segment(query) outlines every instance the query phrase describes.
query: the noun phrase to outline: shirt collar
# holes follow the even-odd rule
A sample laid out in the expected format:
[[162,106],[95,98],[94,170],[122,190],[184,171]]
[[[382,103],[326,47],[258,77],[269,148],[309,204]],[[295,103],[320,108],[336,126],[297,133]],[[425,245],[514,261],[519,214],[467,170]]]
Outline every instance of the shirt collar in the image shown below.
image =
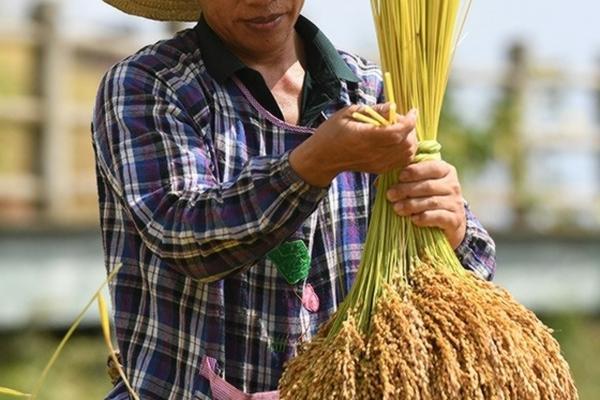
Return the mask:
[[[328,75],[333,78],[353,82],[359,82],[358,78],[345,62],[331,42],[313,23],[303,16],[299,16],[295,28],[305,44],[308,68],[310,72],[316,79],[323,78],[328,81],[327,76],[323,77],[322,74]],[[219,83],[223,83],[235,73],[247,67],[241,60],[226,47],[220,38],[207,23],[202,16],[195,28],[198,34],[198,39],[204,62],[209,74],[215,78]]]

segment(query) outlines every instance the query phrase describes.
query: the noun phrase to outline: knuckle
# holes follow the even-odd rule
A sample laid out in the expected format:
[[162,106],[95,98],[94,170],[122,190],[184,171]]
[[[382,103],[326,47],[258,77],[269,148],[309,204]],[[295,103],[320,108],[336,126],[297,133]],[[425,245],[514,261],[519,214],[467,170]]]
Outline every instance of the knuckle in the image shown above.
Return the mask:
[[405,179],[413,179],[415,175],[415,166],[418,164],[410,164],[405,167],[402,172],[402,178]]
[[406,131],[402,130],[395,132],[395,137],[397,144],[401,145],[404,147],[409,147],[409,139],[407,135]]
[[451,190],[453,194],[457,195],[457,196],[461,194],[461,188],[459,183],[455,181],[451,185]]
[[352,104],[354,105],[347,106],[344,110],[346,114],[350,114],[356,112],[358,112],[361,108],[361,106],[360,105]]
[[444,177],[448,175],[449,171],[444,162],[435,162],[435,161],[430,165],[432,165],[433,175],[434,173],[436,177]]
[[416,153],[418,150],[418,143],[415,139],[414,141],[412,141],[410,146],[411,150],[411,152]]
[[412,133],[414,131],[415,127],[409,122],[408,121],[404,121],[399,127],[398,132],[406,139],[407,139],[413,136]]
[[411,215],[411,220],[415,226],[421,226],[423,223],[424,219],[424,215],[422,214],[417,214],[412,216]]
[[454,200],[451,204],[451,209],[452,211],[457,213],[460,215],[464,214],[464,210],[462,210],[462,203],[455,199]]
[[416,215],[416,217],[419,223],[424,224],[429,220],[429,218],[430,214],[426,211]]
[[443,173],[447,176],[451,178],[456,180],[458,176],[458,174],[455,166],[444,161],[443,162],[443,169],[444,167]]
[[455,216],[456,217],[452,218],[452,227],[453,229],[458,230],[461,226],[461,219]]
[[428,181],[423,182],[423,188],[426,193],[431,193],[433,192],[435,188],[433,182],[428,180]]
[[407,138],[410,142],[410,143],[414,143],[416,145],[418,144],[417,133],[415,129],[414,128],[408,133]]

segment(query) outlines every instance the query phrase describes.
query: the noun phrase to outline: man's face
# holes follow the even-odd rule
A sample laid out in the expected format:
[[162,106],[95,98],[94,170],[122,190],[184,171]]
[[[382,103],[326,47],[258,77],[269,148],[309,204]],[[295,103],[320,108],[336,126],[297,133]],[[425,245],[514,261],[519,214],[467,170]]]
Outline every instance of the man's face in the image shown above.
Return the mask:
[[294,41],[290,40],[294,31],[294,26],[305,0],[198,0],[204,17],[213,30],[235,51],[243,56],[252,57],[267,55],[279,51]]

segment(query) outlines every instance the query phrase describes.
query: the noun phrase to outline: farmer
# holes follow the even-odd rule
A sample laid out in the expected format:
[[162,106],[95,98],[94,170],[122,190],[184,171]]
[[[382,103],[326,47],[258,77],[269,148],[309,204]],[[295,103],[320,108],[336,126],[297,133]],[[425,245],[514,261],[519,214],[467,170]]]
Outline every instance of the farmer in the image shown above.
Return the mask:
[[[96,154],[102,230],[107,270],[122,266],[111,286],[117,337],[124,369],[140,399],[196,399],[227,398],[275,390],[285,361],[295,354],[299,341],[310,338],[348,293],[358,268],[375,190],[374,176],[409,163],[416,152],[415,112],[402,116],[391,127],[377,128],[351,120],[359,105],[376,105],[384,115],[381,72],[378,67],[353,54],[337,51],[320,30],[300,14],[304,0],[104,0],[127,13],[160,20],[198,21],[194,28],[146,48],[114,66],[101,82],[94,117],[93,141]],[[490,280],[495,270],[494,243],[465,205],[455,169],[444,162],[431,161],[407,166],[396,187],[386,194],[400,215],[411,216],[416,225],[442,228],[464,267]],[[119,380],[107,399],[129,399],[124,382]]]

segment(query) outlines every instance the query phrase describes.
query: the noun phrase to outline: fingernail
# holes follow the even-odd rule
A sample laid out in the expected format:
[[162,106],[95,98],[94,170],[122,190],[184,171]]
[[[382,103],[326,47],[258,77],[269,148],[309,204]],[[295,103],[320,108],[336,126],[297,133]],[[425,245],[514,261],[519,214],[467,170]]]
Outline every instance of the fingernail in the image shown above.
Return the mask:
[[402,213],[404,211],[404,207],[403,203],[396,203],[394,206],[395,211],[398,213]]
[[386,194],[389,201],[393,201],[397,196],[397,192],[395,190],[391,189],[389,190],[388,190]]

